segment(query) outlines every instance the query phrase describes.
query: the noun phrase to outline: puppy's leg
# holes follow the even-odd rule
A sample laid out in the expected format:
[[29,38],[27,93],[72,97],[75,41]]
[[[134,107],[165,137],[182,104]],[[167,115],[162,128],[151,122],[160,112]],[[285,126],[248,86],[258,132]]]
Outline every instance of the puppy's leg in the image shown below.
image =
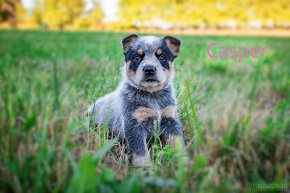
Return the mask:
[[186,156],[186,152],[185,145],[182,132],[182,125],[177,115],[176,107],[174,106],[167,106],[161,110],[161,115],[160,132],[161,136],[165,141],[168,144],[174,148],[177,148],[178,142],[182,146],[182,150],[185,157]]
[[133,152],[131,156],[132,156],[131,164],[134,166],[150,166],[151,164],[150,156],[146,142],[146,141],[145,137],[143,141],[144,146],[143,147],[142,142],[139,142],[142,144],[136,146],[140,148],[139,149],[142,149],[144,147],[145,153],[143,152],[138,153],[138,150],[136,151],[135,152],[132,148]]
[[150,157],[146,143],[146,140],[148,136],[148,132],[153,130],[153,124],[154,120],[157,116],[157,112],[147,107],[138,107],[130,114],[130,118],[125,121],[125,136],[132,154],[132,159],[131,163],[135,166],[150,165]]

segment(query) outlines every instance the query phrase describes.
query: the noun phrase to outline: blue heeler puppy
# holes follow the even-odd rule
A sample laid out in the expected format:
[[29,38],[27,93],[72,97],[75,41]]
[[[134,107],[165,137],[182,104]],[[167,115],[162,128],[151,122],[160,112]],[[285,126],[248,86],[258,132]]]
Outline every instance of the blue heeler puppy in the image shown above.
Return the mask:
[[117,135],[128,143],[131,154],[131,165],[146,165],[150,164],[150,157],[148,152],[147,141],[154,135],[154,124],[158,131],[161,139],[174,147],[179,140],[182,145],[185,154],[182,127],[177,113],[175,93],[172,84],[174,73],[173,61],[178,56],[181,42],[177,39],[168,35],[162,39],[154,36],[144,36],[140,37],[134,34],[126,37],[122,40],[125,59],[123,71],[123,79],[115,91],[99,99],[89,107],[87,114],[94,117],[95,123],[102,126],[107,124],[113,134]]

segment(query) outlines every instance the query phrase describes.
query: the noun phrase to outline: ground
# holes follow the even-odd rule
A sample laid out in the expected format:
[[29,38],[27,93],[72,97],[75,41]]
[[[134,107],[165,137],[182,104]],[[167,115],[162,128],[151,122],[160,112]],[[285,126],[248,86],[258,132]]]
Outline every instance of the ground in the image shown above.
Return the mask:
[[[175,78],[174,83],[178,100],[178,111],[184,126],[184,133],[191,163],[187,165],[179,156],[179,152],[167,147],[160,149],[158,145],[158,139],[153,139],[151,152],[154,163],[153,167],[138,168],[128,167],[125,144],[109,138],[106,128],[89,127],[83,113],[88,105],[101,96],[115,89],[121,77],[120,70],[123,64],[121,38],[128,34],[116,33],[25,31],[7,30],[0,33],[0,192],[7,192],[169,192],[285,192],[289,190],[290,160],[289,151],[290,79],[290,42],[290,38],[244,37],[178,36],[182,42],[180,54],[175,63]],[[207,46],[214,42],[226,46],[268,47],[263,58],[256,59],[248,58],[239,63],[237,59],[210,59],[207,54]]]

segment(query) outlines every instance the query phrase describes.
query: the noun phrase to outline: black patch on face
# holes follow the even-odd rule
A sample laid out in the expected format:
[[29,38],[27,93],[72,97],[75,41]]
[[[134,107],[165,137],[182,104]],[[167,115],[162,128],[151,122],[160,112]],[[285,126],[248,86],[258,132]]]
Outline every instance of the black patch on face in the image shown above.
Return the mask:
[[[136,72],[140,64],[143,60],[145,56],[146,55],[147,55],[151,57],[156,57],[159,61],[164,71],[166,70],[170,70],[170,67],[168,63],[169,61],[172,62],[176,58],[170,50],[165,41],[161,41],[156,44],[153,44],[146,48],[145,47],[146,42],[138,41],[135,42],[128,50],[125,54],[124,52],[126,62],[131,61],[129,69],[135,72]],[[144,52],[142,56],[138,55],[138,49],[139,49],[141,48]],[[162,54],[158,56],[157,52],[158,48],[162,50]]]
[[125,61],[128,62],[126,61],[131,61],[129,69],[135,72],[136,72],[138,68],[144,57],[144,53],[142,56],[139,55],[137,51],[136,51],[131,48],[125,53]]
[[175,58],[174,56],[169,49],[165,43],[164,41],[159,49],[163,50],[162,51],[162,54],[161,55],[157,55],[156,53],[156,56],[159,60],[163,68],[169,70],[169,67],[170,69],[168,62],[170,62],[168,61],[173,62],[174,58]]

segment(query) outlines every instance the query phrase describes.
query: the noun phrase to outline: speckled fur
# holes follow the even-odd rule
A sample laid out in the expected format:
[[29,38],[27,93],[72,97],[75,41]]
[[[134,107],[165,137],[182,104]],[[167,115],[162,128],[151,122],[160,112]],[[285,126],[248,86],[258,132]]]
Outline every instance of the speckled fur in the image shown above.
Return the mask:
[[[172,139],[183,139],[182,128],[176,109],[176,99],[174,90],[172,85],[172,81],[174,74],[173,61],[177,56],[179,51],[180,43],[178,39],[168,36],[162,39],[154,36],[146,36],[140,37],[134,34],[123,39],[123,49],[125,57],[123,72],[123,78],[118,87],[115,91],[99,99],[88,108],[88,114],[94,118],[95,123],[104,126],[106,123],[113,134],[125,140],[128,144],[132,154],[132,165],[144,165],[149,164],[147,145],[143,143],[153,136],[153,127],[154,121],[156,121],[160,137],[170,144],[175,143]],[[148,65],[154,66],[156,70],[156,75],[154,75],[154,81],[145,81],[144,68]]]

